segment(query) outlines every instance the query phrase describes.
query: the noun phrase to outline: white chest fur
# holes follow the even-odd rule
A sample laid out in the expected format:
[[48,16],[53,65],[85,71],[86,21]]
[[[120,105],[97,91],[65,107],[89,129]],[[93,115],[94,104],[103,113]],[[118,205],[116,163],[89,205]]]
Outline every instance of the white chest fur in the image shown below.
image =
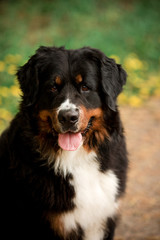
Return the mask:
[[105,224],[108,217],[112,217],[115,213],[117,208],[116,197],[118,190],[118,180],[115,174],[110,170],[104,173],[99,171],[99,165],[96,159],[96,154],[93,152],[87,153],[82,146],[76,151],[73,152],[63,151],[56,160],[55,167],[56,172],[58,169],[65,175],[70,172],[73,176],[73,180],[69,183],[74,186],[75,191],[75,195],[74,202],[76,206],[74,210],[61,216],[61,222],[63,222],[65,232],[67,233],[77,228],[77,224],[84,230],[85,240],[99,240],[103,239],[104,231]]

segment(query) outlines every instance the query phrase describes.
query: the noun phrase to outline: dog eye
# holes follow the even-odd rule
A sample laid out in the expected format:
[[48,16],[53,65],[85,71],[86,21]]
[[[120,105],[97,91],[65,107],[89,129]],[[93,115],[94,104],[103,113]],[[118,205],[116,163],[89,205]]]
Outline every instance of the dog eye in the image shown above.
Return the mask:
[[82,91],[85,92],[89,91],[89,89],[86,85],[82,85],[81,88]]
[[55,85],[53,86],[52,86],[51,90],[52,92],[56,92],[57,90],[57,86]]

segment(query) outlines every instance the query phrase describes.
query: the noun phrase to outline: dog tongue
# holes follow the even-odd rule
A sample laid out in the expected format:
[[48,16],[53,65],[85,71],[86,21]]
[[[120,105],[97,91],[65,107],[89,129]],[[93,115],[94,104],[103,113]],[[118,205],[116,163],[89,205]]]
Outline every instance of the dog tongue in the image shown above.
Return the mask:
[[60,147],[64,150],[71,151],[75,151],[80,145],[82,138],[82,137],[81,133],[67,133],[63,134],[59,134],[58,137],[58,143]]

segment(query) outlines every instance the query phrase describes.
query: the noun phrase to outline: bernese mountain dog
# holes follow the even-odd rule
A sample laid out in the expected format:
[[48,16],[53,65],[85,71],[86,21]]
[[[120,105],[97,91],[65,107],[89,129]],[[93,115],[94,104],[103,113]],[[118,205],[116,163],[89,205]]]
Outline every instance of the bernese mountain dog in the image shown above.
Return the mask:
[[126,81],[126,73],[120,65],[97,49],[86,47],[75,50],[67,50],[63,47],[47,47],[41,46],[25,65],[18,69],[17,76],[23,94],[19,111],[8,128],[2,134],[0,140],[0,178],[0,198],[1,236],[5,239],[13,239],[76,240],[113,240],[118,213],[119,201],[125,190],[128,161],[124,132],[116,101],[117,97]]

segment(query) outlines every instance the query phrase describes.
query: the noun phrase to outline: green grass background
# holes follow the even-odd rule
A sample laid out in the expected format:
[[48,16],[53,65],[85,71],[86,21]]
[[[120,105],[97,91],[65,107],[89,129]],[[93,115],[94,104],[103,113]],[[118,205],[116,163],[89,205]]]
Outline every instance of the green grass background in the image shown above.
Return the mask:
[[124,93],[120,95],[119,104],[129,104],[133,106],[140,106],[144,101],[153,96],[160,97],[160,71],[159,67],[160,61],[160,0],[116,0],[112,1],[106,0],[48,0],[1,0],[0,3],[0,101],[0,131],[2,131],[17,111],[20,91],[14,75],[17,67],[24,64],[40,45],[55,46],[64,46],[68,49],[73,49],[85,46],[89,46],[97,48],[103,51],[107,56],[115,58],[117,62],[121,63],[128,72],[128,82],[124,90]]

